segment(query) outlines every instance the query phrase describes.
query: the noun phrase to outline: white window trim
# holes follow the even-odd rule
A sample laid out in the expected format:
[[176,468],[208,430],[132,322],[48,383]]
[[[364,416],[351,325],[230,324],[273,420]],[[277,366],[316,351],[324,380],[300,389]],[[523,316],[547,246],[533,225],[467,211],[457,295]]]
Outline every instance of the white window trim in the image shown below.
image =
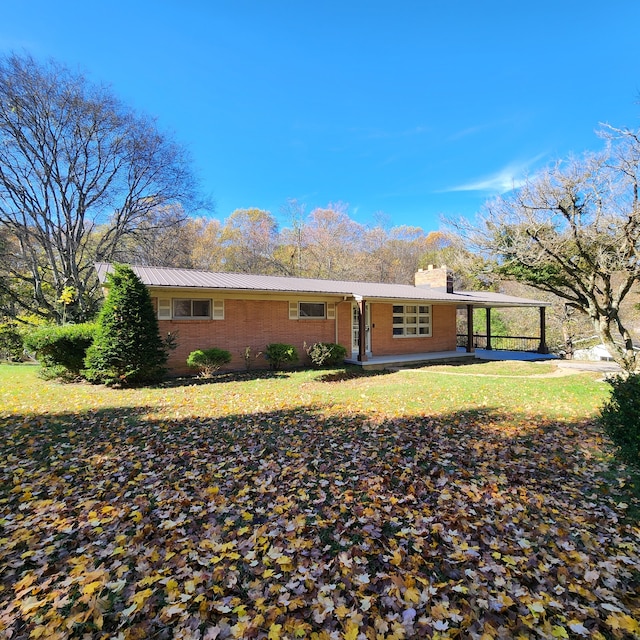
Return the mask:
[[[181,297],[179,298],[158,298],[157,314],[158,320],[184,320],[188,321],[195,320],[224,320],[225,316],[225,308],[224,299],[194,298]],[[180,300],[201,301],[205,300],[209,302],[209,316],[175,316],[173,312],[174,300]]]
[[[310,321],[317,320],[334,320],[336,316],[336,304],[333,302],[318,301],[302,300],[300,301],[289,301],[289,320],[296,320]],[[305,303],[316,304],[323,304],[325,309],[325,315],[321,317],[319,316],[312,317],[300,315],[300,305]]]
[[[408,304],[396,304],[392,306],[392,335],[393,339],[422,338],[432,337],[432,305],[418,304]],[[393,317],[401,315],[398,313],[393,313],[393,307],[403,306],[403,325],[398,325],[393,322]],[[393,333],[394,330],[402,326],[403,331],[408,327],[416,327],[416,334],[408,334],[404,333],[400,335]],[[418,333],[420,327],[427,325],[419,323],[421,317],[425,317],[429,320],[427,333]],[[416,316],[416,323],[406,323],[406,316]],[[405,307],[416,307],[416,312],[407,312]],[[425,313],[419,313],[419,307],[426,307],[428,311]]]

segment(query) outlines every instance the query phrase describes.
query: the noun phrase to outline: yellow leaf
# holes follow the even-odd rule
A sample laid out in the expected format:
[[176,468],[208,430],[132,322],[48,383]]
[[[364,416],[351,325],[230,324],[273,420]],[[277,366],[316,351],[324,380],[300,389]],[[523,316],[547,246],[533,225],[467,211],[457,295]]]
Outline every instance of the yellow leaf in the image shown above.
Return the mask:
[[569,636],[566,630],[563,626],[558,625],[553,627],[552,632],[552,636],[555,638],[568,638]]
[[153,590],[149,588],[138,592],[137,592],[132,596],[132,601],[138,610],[141,609],[147,599],[153,594]]
[[406,589],[404,596],[405,601],[413,603],[418,603],[420,600],[420,593],[415,587],[410,587]]
[[343,635],[344,640],[356,640],[358,636],[359,632],[359,627],[353,620],[349,620],[346,625],[344,634]]
[[172,591],[176,591],[178,588],[178,582],[173,578],[169,578],[171,579],[167,580],[166,585],[167,591],[171,592]]
[[35,596],[30,596],[24,599],[23,599],[21,604],[20,609],[23,614],[28,614],[47,602],[46,598],[39,600]]
[[102,581],[94,581],[85,585],[82,590],[83,595],[90,596],[94,594],[98,590],[102,587]]
[[268,640],[279,640],[281,636],[282,625],[278,624],[272,623],[269,629]]
[[640,622],[627,614],[623,613],[612,613],[607,618],[605,622],[612,628],[626,631],[630,633],[640,633]]

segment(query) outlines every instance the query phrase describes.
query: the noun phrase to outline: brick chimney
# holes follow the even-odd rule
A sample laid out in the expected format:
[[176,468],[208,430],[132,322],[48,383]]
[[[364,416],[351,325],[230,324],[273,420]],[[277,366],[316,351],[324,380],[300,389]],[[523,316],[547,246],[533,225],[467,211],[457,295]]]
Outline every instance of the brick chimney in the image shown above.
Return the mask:
[[436,288],[444,290],[448,293],[453,293],[453,271],[449,269],[444,264],[440,268],[436,268],[432,265],[428,265],[427,270],[419,269],[415,276],[415,287],[427,287]]

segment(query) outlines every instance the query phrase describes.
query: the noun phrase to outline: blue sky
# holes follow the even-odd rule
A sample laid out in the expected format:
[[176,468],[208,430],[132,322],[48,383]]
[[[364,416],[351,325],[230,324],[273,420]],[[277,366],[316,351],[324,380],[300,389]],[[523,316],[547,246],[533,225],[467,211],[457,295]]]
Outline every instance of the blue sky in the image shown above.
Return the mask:
[[108,83],[124,102],[152,116],[190,150],[205,192],[216,200],[215,216],[224,219],[237,208],[259,207],[280,216],[281,208],[291,197],[306,205],[307,212],[331,202],[348,203],[351,217],[368,224],[382,216],[389,225],[417,225],[429,231],[441,228],[441,216],[473,216],[482,203],[553,160],[602,146],[595,132],[601,122],[637,128],[640,114],[640,2],[629,0],[454,1],[264,0],[111,0],[107,2],[3,0],[0,27],[0,53],[27,52],[39,59],[53,58],[87,74],[93,81]]

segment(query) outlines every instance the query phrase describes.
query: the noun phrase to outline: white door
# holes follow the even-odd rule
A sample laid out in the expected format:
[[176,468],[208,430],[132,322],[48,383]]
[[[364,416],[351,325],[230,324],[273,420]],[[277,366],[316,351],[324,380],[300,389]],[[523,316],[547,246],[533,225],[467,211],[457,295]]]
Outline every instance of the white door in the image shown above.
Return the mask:
[[[359,311],[357,303],[352,303],[352,352],[357,355],[359,351],[359,336],[360,332],[359,325]],[[365,324],[366,328],[365,345],[366,354],[371,356],[371,343],[370,320],[370,305],[365,303]]]

